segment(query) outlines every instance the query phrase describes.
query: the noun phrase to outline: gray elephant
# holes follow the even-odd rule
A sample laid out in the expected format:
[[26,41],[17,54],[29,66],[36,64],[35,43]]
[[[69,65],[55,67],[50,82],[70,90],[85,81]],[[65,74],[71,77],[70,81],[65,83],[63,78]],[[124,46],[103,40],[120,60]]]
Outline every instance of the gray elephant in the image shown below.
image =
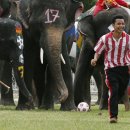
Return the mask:
[[14,75],[16,79],[16,81],[19,87],[19,91],[27,98],[27,100],[25,104],[26,108],[29,109],[33,106],[33,99],[31,94],[26,87],[23,76],[24,69],[23,62],[23,44],[22,29],[21,24],[19,22],[12,20],[8,18],[0,18],[0,60],[4,60],[9,62],[14,71]]
[[[75,103],[77,106],[79,102],[84,101],[86,101],[91,107],[90,103],[91,101],[90,90],[90,76],[91,76],[93,71],[93,67],[91,66],[90,62],[94,55],[94,51],[93,49],[96,43],[100,37],[110,31],[108,28],[109,27],[110,27],[112,17],[117,14],[122,14],[125,18],[126,24],[125,31],[128,33],[130,33],[130,27],[129,29],[130,24],[130,20],[129,13],[123,8],[111,8],[113,9],[101,11],[99,14],[93,17],[92,13],[90,10],[86,12],[81,16],[84,17],[80,19],[79,24],[79,30],[84,36],[84,42],[82,46],[78,62],[76,70],[74,85],[74,91]],[[103,68],[103,58],[102,56],[98,62],[97,68],[98,67]],[[129,105],[128,100],[125,100],[126,107]],[[106,88],[102,90],[104,91],[108,87],[104,87]],[[105,80],[106,79],[102,80],[105,81]],[[104,99],[107,100],[107,98]],[[100,70],[102,70],[101,68]]]
[[[66,41],[65,39],[68,48],[68,52],[70,57],[70,61],[72,72],[75,73],[76,67],[77,62],[79,57],[80,51],[82,44],[83,40],[83,36],[78,30],[76,26],[77,21],[75,24],[71,26],[65,31],[65,36],[64,34]],[[102,91],[102,75],[98,68],[95,68],[93,74],[93,76],[95,80],[97,86],[98,92],[98,98],[96,104],[99,104],[100,102]]]
[[[34,80],[34,84],[35,84],[39,101],[39,107],[43,101],[42,102],[42,98],[44,95],[45,88],[51,95],[51,91],[52,91],[56,89],[57,96],[58,94],[58,99],[61,103],[61,110],[70,110],[75,109],[74,99],[73,94],[72,80],[71,71],[68,54],[66,50],[66,45],[62,44],[64,40],[62,36],[66,27],[70,25],[71,22],[74,22],[76,10],[80,8],[81,4],[82,4],[80,0],[43,0],[21,0],[19,6],[19,17],[22,24],[23,24],[24,30],[23,30],[25,46],[24,47],[24,55],[25,63],[24,61],[25,71],[25,81],[28,88],[31,92],[32,86],[32,80]],[[24,106],[26,99],[20,92],[19,99],[17,109],[24,109]],[[44,52],[43,60],[43,64],[41,64],[40,57],[40,48],[42,48]],[[47,100],[47,96],[45,96],[46,98],[44,102],[47,102],[46,106],[49,104]],[[63,62],[65,59],[65,63],[61,62],[61,57],[63,57]],[[46,74],[47,71],[47,76]],[[49,105],[48,108],[50,107]]]

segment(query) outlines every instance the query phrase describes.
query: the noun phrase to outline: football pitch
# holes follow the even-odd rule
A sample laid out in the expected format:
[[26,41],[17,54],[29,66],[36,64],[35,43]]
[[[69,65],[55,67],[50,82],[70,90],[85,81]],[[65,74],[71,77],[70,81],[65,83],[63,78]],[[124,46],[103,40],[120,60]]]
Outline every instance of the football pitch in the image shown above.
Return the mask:
[[124,105],[119,105],[119,116],[118,123],[114,124],[109,124],[108,111],[106,110],[101,111],[97,108],[99,107],[98,105],[94,106],[91,107],[91,111],[89,112],[82,112],[70,111],[72,112],[59,111],[59,105],[55,105],[55,110],[39,110],[37,109],[29,111],[16,111],[14,106],[0,106],[0,130],[129,130],[130,128],[130,111],[127,111],[127,113],[124,109]]

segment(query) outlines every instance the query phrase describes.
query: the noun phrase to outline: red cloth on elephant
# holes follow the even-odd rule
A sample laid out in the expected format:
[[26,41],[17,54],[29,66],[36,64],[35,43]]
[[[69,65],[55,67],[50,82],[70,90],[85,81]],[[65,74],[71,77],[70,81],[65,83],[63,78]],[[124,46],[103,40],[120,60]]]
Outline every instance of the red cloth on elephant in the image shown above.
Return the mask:
[[95,16],[97,14],[104,9],[107,9],[108,7],[107,8],[106,3],[109,5],[109,8],[117,7],[124,6],[125,7],[129,7],[129,4],[123,0],[98,0],[95,7],[93,15]]

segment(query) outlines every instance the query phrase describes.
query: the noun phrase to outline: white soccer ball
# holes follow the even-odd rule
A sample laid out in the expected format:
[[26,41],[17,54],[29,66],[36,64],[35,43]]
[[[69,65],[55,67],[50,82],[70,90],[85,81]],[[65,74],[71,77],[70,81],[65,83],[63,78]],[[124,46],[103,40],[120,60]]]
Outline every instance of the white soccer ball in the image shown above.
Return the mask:
[[85,102],[80,102],[77,107],[77,111],[88,111],[89,109],[89,105]]

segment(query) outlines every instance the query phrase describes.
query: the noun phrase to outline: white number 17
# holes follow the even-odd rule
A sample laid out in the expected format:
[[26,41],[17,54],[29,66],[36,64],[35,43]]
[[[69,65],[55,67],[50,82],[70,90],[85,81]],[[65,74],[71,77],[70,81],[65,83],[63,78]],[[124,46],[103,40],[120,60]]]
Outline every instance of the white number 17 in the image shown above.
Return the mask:
[[46,19],[45,23],[51,23],[56,21],[56,19],[60,17],[59,14],[59,10],[49,9],[47,9],[45,13],[47,20]]

